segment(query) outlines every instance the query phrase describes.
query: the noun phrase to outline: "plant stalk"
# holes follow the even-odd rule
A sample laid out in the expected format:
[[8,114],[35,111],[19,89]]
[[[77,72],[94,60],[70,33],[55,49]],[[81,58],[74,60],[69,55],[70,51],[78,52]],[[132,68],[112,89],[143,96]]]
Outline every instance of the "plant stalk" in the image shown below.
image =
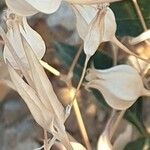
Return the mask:
[[148,29],[143,16],[139,6],[137,0],[132,0],[133,3],[138,16],[140,20],[142,26],[144,30],[145,31],[149,30]]
[[119,125],[126,111],[127,110],[122,110],[118,116],[114,124],[111,129],[110,136],[109,134],[110,140],[111,140]]
[[81,134],[85,145],[88,150],[92,150],[89,140],[87,132],[83,121],[82,116],[80,111],[79,106],[77,102],[77,101],[76,97],[73,103],[73,108],[77,119],[77,123],[78,123]]

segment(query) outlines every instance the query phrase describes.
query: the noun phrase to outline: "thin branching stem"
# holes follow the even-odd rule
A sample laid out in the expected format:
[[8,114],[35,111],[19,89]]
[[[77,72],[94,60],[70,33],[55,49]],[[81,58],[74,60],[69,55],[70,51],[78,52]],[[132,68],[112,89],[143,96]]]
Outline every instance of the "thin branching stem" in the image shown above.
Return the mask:
[[89,140],[87,132],[83,121],[79,107],[77,101],[77,99],[75,99],[73,103],[73,108],[77,119],[77,123],[78,123],[81,134],[84,141],[84,143],[86,147],[88,150],[92,150]]
[[133,3],[136,10],[138,16],[140,20],[142,26],[145,32],[146,30],[147,32],[147,25],[146,24],[143,16],[139,6],[137,0],[132,0]]
[[44,128],[44,150],[49,150],[48,147],[48,135],[46,130]]
[[[85,125],[84,124],[84,123],[80,110],[77,99],[75,97],[73,98],[74,100],[72,104],[75,114],[77,121],[80,131],[82,137],[85,145],[88,150],[91,150],[91,147],[88,136]],[[67,83],[70,83],[68,84],[67,84],[70,89],[71,89],[72,85],[71,80],[72,76],[75,66],[76,65],[81,53],[83,48],[83,43],[78,50],[71,65],[68,73],[66,79]],[[75,96],[75,93],[73,93],[73,96]]]
[[60,72],[53,67],[49,65],[49,64],[42,60],[40,60],[41,65],[47,70],[51,73],[55,75],[56,76],[60,76]]
[[72,104],[75,99],[82,84],[86,71],[88,63],[88,62],[90,58],[89,56],[86,56],[86,61],[85,59],[84,67],[82,72],[81,77],[75,92],[74,96],[72,100]]
[[83,43],[79,48],[76,54],[70,67],[69,71],[67,75],[67,80],[70,81],[72,77],[72,76],[75,66],[76,65],[81,53],[83,48]]
[[115,44],[121,49],[128,54],[135,56],[135,57],[140,59],[148,63],[150,63],[150,60],[146,59],[143,58],[139,56],[133,52],[119,41],[115,36],[112,41],[113,43],[114,41],[114,45]]
[[119,125],[126,111],[127,110],[122,110],[118,116],[114,124],[111,129],[110,135],[109,136],[110,140],[111,140]]

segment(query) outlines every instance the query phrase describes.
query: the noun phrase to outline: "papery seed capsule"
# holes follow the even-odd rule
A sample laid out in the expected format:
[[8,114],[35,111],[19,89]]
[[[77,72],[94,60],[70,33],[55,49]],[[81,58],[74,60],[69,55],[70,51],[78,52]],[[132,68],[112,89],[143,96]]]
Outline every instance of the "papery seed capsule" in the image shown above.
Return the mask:
[[146,95],[144,96],[148,96],[150,95],[148,90],[145,89],[141,78],[137,71],[132,67],[127,65],[119,65],[108,69],[102,70],[90,69],[86,76],[86,80],[89,81],[86,85],[86,88],[94,88],[99,90],[102,94],[107,103],[113,108],[119,110],[124,110],[128,108],[141,96]]

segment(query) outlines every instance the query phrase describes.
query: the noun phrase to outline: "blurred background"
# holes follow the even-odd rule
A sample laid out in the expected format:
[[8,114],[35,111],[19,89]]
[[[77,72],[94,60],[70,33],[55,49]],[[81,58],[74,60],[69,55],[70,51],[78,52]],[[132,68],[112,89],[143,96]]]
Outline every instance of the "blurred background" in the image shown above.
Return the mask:
[[[47,50],[43,60],[60,71],[62,75],[67,73],[77,51],[83,42],[79,37],[76,28],[75,16],[72,10],[64,1],[57,12],[50,15],[38,14],[29,19],[30,24],[43,38],[46,44]],[[43,132],[33,119],[26,105],[17,93],[1,83],[0,86],[0,150],[29,150],[40,147],[43,141]],[[107,106],[103,98],[99,92],[94,90],[87,91],[82,87],[77,97],[81,111],[93,150],[96,150],[97,141],[99,136],[103,131],[111,112],[111,108]],[[122,42],[136,53],[143,57],[150,58],[150,48],[148,44],[144,42],[133,46],[130,46],[129,42],[131,38],[137,36],[144,31],[140,22],[132,0],[125,0],[125,1],[112,4],[111,7],[115,13],[118,27],[116,35]],[[126,120],[133,124],[134,129],[133,134],[133,141],[126,146],[125,150],[149,150],[150,148],[150,140],[149,136],[150,128],[150,101],[145,100],[149,98],[142,97],[143,101],[139,101],[130,108],[125,115],[125,119],[122,123],[120,131],[126,124]],[[114,50],[118,51],[117,60],[118,64],[126,63],[134,65],[135,64],[135,60],[131,58],[117,47],[111,43],[103,43],[99,49],[89,62],[89,67],[94,64],[96,68],[103,69],[111,67],[114,63],[113,58]],[[70,100],[69,95],[70,94],[66,84],[58,78],[46,71],[46,72],[52,83],[57,95],[64,106],[67,105]],[[67,131],[79,142],[83,143],[75,116],[74,111],[72,111],[71,114],[66,123]],[[150,26],[150,4],[149,0],[137,0],[145,20],[148,29]],[[85,57],[83,51],[75,68],[72,82],[74,87],[76,87],[82,70]],[[9,79],[9,76],[6,65],[4,64],[2,56],[3,46],[0,44],[0,54],[1,58],[0,63],[0,79]],[[4,1],[0,0],[0,14],[1,18],[0,21],[3,25],[3,13],[6,8]],[[146,76],[149,80],[149,71]],[[145,144],[148,146],[144,149]],[[149,88],[148,84],[147,88]]]

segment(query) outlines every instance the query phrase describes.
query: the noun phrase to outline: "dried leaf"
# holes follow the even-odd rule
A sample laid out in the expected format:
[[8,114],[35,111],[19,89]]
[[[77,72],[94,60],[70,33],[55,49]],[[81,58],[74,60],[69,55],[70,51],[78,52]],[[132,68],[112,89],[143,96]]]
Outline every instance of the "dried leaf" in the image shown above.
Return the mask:
[[51,128],[52,118],[52,114],[50,113],[49,112],[44,106],[41,101],[38,97],[37,93],[26,83],[25,82],[16,72],[11,66],[8,66],[8,67],[10,74],[12,80],[18,92],[21,96],[27,105],[30,110],[30,111],[32,114],[37,123],[42,127],[48,130],[49,131],[51,131],[50,126]]

